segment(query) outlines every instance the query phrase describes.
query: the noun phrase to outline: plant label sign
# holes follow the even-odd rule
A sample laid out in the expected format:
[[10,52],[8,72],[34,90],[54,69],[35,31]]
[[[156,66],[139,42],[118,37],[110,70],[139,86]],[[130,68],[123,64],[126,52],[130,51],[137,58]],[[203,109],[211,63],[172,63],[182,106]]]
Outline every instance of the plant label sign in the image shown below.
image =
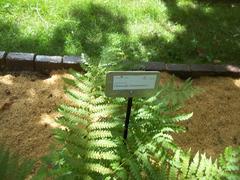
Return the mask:
[[112,71],[108,73],[106,77],[106,95],[110,97],[144,97],[152,95],[156,90],[158,86],[160,78],[160,73],[157,71]]

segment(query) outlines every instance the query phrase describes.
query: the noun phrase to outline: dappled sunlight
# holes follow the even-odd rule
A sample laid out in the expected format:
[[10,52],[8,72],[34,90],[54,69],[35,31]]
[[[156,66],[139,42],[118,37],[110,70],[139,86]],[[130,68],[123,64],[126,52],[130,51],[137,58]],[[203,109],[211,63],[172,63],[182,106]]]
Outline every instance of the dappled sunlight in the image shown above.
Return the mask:
[[6,76],[2,76],[0,79],[0,83],[7,85],[12,85],[13,83],[13,76],[11,75],[4,75]]
[[232,65],[228,65],[227,64],[226,69],[232,72],[240,72],[240,69],[236,66]]
[[53,113],[49,114],[45,113],[41,115],[40,119],[39,124],[44,125],[48,125],[52,128],[58,128],[62,126],[60,125],[55,121],[56,119],[59,115],[58,113]]
[[178,7],[181,8],[191,8],[196,9],[197,8],[197,4],[193,2],[189,1],[178,1],[177,4]]
[[43,85],[44,85],[48,88],[51,88],[51,86],[61,87],[59,88],[52,88],[51,91],[51,96],[54,96],[56,98],[66,99],[65,93],[64,95],[63,92],[63,87],[62,85],[63,81],[63,77],[66,78],[71,78],[73,77],[69,74],[65,72],[67,71],[61,70],[57,70],[59,71],[53,71],[50,76],[50,77],[42,81]]
[[43,83],[47,84],[48,85],[53,85],[58,81],[61,79],[61,75],[60,77],[59,74],[53,74],[52,76],[43,81]]
[[240,135],[240,120],[239,122],[240,113],[239,109],[240,105],[239,96],[240,98],[240,78],[235,79],[230,77],[201,77],[197,79],[193,79],[193,86],[200,89],[200,93],[196,95],[188,101],[184,107],[183,106],[182,112],[193,112],[194,114],[192,118],[188,121],[182,123],[187,127],[186,133],[183,133],[174,135],[174,138],[178,145],[179,145],[187,151],[190,147],[195,154],[198,151],[205,152],[215,158],[217,154],[221,153],[226,146],[236,146],[240,144],[239,133]]
[[191,9],[192,10],[198,10],[198,9],[202,11],[202,12],[207,14],[209,13],[213,13],[214,11],[215,10],[211,7],[207,5],[201,4],[191,1],[178,1],[177,3],[177,7],[181,9],[186,10],[186,11]]
[[63,83],[62,78],[66,73],[63,71],[55,71],[48,77],[35,73],[29,73],[12,74],[0,76],[0,117],[1,121],[0,128],[0,142],[7,142],[6,145],[13,150],[24,156],[31,157],[40,157],[48,152],[50,143],[52,140],[52,128],[59,127],[55,120],[57,116],[57,106],[66,101],[63,89]]
[[142,18],[137,19],[132,23],[128,24],[128,32],[129,30],[131,36],[138,36],[147,39],[153,37],[151,36],[155,36],[155,38],[160,38],[168,43],[173,42],[174,42],[176,37],[180,34],[185,32],[186,30],[185,26],[172,22],[168,19],[170,19],[165,3],[160,1],[159,2],[158,6],[148,6],[149,2],[146,1],[144,7],[143,5],[139,5],[139,3],[133,3],[129,8],[130,13],[133,17],[134,13],[136,17],[140,17]]
[[[33,157],[38,157],[48,152],[48,147],[52,139],[52,129],[62,127],[56,122],[56,118],[60,115],[56,112],[59,104],[70,104],[64,93],[62,77],[67,77],[71,78],[71,76],[65,72],[53,71],[49,77],[44,77],[31,74],[20,74],[19,76],[7,75],[0,77],[1,82],[0,101],[0,117],[1,121],[0,128],[0,142],[4,141],[8,142],[8,146],[21,154]],[[186,104],[185,112],[193,112],[194,114],[191,120],[186,123],[189,131],[178,135],[176,141],[183,147],[187,148],[192,147],[193,151],[204,147],[207,153],[212,155],[221,151],[225,145],[234,145],[232,138],[239,134],[239,118],[239,97],[240,79],[235,79],[228,77],[203,77],[193,80],[193,86],[202,88],[203,92],[192,99]],[[167,73],[161,73],[160,77],[161,85],[166,83],[173,77]],[[177,86],[182,84],[183,80],[176,77],[174,81]],[[213,131],[208,131],[213,127],[220,127]],[[3,79],[8,82],[9,85],[2,83]],[[221,137],[221,142],[218,141]],[[230,131],[225,129],[232,129]],[[207,133],[208,138],[205,137]]]
[[238,80],[233,80],[234,84],[238,87],[240,88],[240,79],[236,79]]
[[52,94],[56,97],[60,97],[65,98],[66,97],[64,93],[63,95],[63,91],[58,89],[54,89],[53,91],[52,89]]
[[39,94],[35,88],[29,88],[31,89],[27,90],[26,95],[26,100],[24,100],[26,105],[26,103],[29,104],[35,104],[35,103],[39,98]]
[[186,28],[182,25],[176,24],[170,23],[172,22],[164,23],[164,25],[161,23],[152,22],[150,21],[146,23],[146,19],[143,23],[139,22],[137,22],[129,26],[129,31],[135,36],[139,35],[138,36],[146,37],[155,35],[163,39],[167,42],[173,42],[178,35],[185,32],[186,30]]
[[31,88],[28,90],[29,98],[34,98],[36,96],[36,92],[35,89]]
[[[211,62],[216,59],[226,62],[237,63],[239,46],[238,38],[239,10],[240,7],[238,3],[226,3],[222,1],[218,3],[207,3],[207,1],[193,0],[145,0],[119,1],[115,0],[99,1],[41,1],[28,3],[21,1],[10,1],[4,0],[0,9],[0,15],[2,12],[2,18],[0,24],[1,29],[0,38],[0,45],[5,50],[11,51],[34,52],[38,54],[80,55],[82,52],[95,61],[104,60],[106,56],[112,56],[111,61],[116,61],[118,56],[120,60],[131,59],[137,56],[136,60],[145,59],[152,61],[163,60],[167,62],[204,63]],[[124,56],[117,51],[108,40],[112,34],[120,37],[125,36],[121,43],[116,47],[123,51]],[[140,46],[131,45],[133,36],[135,40]],[[145,53],[138,53],[144,48]],[[14,21],[15,17],[18,19],[17,23]]]
[[51,76],[42,81],[44,85],[49,86],[56,84],[62,83],[62,79],[63,77],[67,78],[71,78],[71,74],[70,76],[65,70],[54,70],[56,71],[52,71],[50,75]]

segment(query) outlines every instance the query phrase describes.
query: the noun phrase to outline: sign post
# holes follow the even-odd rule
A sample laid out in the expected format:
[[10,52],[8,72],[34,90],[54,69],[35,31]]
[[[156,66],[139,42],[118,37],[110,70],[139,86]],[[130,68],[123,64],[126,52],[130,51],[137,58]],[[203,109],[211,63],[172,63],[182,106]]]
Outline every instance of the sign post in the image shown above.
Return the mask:
[[128,127],[130,118],[132,103],[132,99],[134,98],[130,97],[128,99],[127,111],[126,114],[125,124],[123,137],[126,141],[128,133]]
[[159,83],[160,77],[160,73],[157,71],[112,71],[107,74],[106,79],[106,90],[105,92],[107,96],[112,97],[124,97],[128,98],[128,102],[124,130],[123,137],[126,141],[128,134],[128,127],[130,118],[132,103],[133,97],[146,97],[151,95],[156,92]]

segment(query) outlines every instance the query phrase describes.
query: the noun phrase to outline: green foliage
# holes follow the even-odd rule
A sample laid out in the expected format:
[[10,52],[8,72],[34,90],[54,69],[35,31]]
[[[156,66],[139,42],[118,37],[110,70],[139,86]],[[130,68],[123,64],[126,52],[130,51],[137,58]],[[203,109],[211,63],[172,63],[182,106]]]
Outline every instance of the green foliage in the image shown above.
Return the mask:
[[59,55],[79,55],[83,53],[90,57],[94,61],[101,60],[111,62],[128,60],[133,61],[139,60],[150,61],[182,62],[189,63],[204,63],[211,62],[216,59],[226,63],[238,63],[239,55],[239,36],[240,38],[239,20],[240,4],[232,2],[206,3],[206,1],[194,0],[150,0],[146,1],[140,0],[60,0],[51,0],[45,1],[41,0],[0,0],[0,44],[1,50],[10,51],[33,52],[38,54]]
[[169,175],[170,179],[176,179],[176,177],[180,178],[181,179],[217,179],[232,179],[236,180],[240,178],[240,151],[239,147],[237,148],[236,148],[229,147],[225,148],[224,153],[220,155],[219,159],[218,159],[213,162],[211,158],[207,158],[205,154],[201,154],[197,153],[193,158],[190,151],[186,152],[180,151],[182,150],[177,150],[175,154],[171,160],[168,162],[170,162],[170,166]]
[[111,165],[120,159],[116,149],[118,146],[119,141],[114,135],[119,127],[121,126],[120,121],[116,120],[120,117],[114,114],[118,113],[119,109],[118,105],[111,103],[111,100],[105,97],[102,85],[104,74],[104,69],[93,67],[83,76],[77,72],[71,71],[74,79],[64,79],[66,83],[70,86],[64,90],[72,101],[74,105],[71,106],[67,105],[63,105],[58,108],[62,116],[56,121],[64,127],[55,130],[56,137],[61,143],[63,147],[60,151],[56,153],[57,161],[53,161],[53,167],[51,176],[56,177],[86,179],[94,179],[101,176],[104,177],[113,173]]
[[33,163],[33,161],[20,159],[19,156],[20,155],[10,153],[8,149],[5,149],[3,145],[1,143],[0,145],[0,179],[5,180],[23,180],[30,175],[32,169]]
[[191,81],[187,80],[182,86],[176,85],[171,81],[166,85],[159,87],[159,91],[153,96],[148,98],[134,98],[132,113],[130,121],[128,137],[126,141],[122,138],[123,122],[125,115],[124,98],[107,98],[104,94],[104,84],[106,69],[99,66],[91,65],[86,66],[86,73],[83,75],[75,71],[71,70],[72,78],[65,78],[66,86],[65,91],[71,101],[70,105],[62,105],[58,108],[61,114],[57,121],[62,127],[55,130],[55,136],[60,143],[61,148],[53,152],[49,157],[45,159],[45,166],[39,172],[38,177],[44,178],[48,177],[64,179],[178,179],[221,179],[219,178],[233,179],[238,177],[239,167],[239,149],[227,148],[222,156],[214,162],[203,154],[197,153],[193,158],[190,151],[185,153],[174,143],[171,134],[184,131],[184,128],[177,123],[191,118],[192,114],[176,114],[176,111],[182,106],[184,101],[193,95],[194,91],[191,86]]
[[223,176],[227,179],[235,180],[239,179],[240,175],[240,147],[236,148],[235,149],[231,147],[227,147],[224,152],[220,157],[219,159],[220,165],[224,171]]

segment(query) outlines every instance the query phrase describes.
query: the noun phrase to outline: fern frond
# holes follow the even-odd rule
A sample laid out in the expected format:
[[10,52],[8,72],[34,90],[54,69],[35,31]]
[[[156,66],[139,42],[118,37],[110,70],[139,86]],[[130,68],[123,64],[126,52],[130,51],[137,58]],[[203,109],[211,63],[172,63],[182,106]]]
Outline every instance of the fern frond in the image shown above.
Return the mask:
[[94,131],[93,131],[88,134],[88,138],[91,139],[97,139],[108,138],[112,137],[112,133],[110,131],[102,130],[96,130]]
[[171,164],[169,170],[169,178],[172,179],[177,179],[177,178],[179,174],[179,170],[181,166],[180,157],[181,157],[180,150],[177,150],[171,162]]
[[89,124],[87,120],[82,118],[66,112],[62,112],[62,115],[64,116],[57,118],[59,119],[55,122],[61,123],[59,124],[66,126],[70,125],[68,126],[78,125],[87,126]]
[[96,148],[94,147],[110,148],[117,147],[117,144],[111,140],[103,139],[98,139],[94,140],[90,140],[88,143],[88,147],[92,147]]
[[62,80],[63,78],[64,83],[69,85],[72,86],[76,86],[75,81],[74,79],[67,78],[63,77]]
[[153,97],[135,99],[129,127],[129,135],[127,141],[123,141],[122,134],[123,120],[125,117],[125,107],[120,106],[126,101],[122,98],[111,99],[104,96],[104,81],[106,71],[98,66],[87,65],[87,73],[81,74],[73,70],[70,71],[72,75],[72,79],[63,79],[68,86],[65,92],[75,105],[73,106],[63,105],[58,108],[61,114],[57,121],[63,126],[62,129],[56,129],[56,135],[62,144],[63,150],[58,152],[58,157],[52,159],[53,168],[50,168],[51,174],[53,178],[98,179],[158,179],[208,179],[233,178],[238,177],[239,169],[239,151],[234,151],[231,149],[227,149],[220,159],[214,162],[204,154],[197,153],[193,158],[190,151],[184,152],[177,147],[173,140],[171,134],[184,131],[183,127],[176,123],[186,120],[192,117],[193,113],[176,115],[176,111],[181,107],[186,99],[192,96],[194,91],[189,80],[179,86],[172,81],[159,88],[159,90]]
[[107,99],[103,96],[102,96],[92,99],[92,103],[98,105],[99,104],[103,104],[106,100]]
[[128,165],[130,171],[134,179],[139,180],[141,180],[142,179],[141,174],[140,168],[138,162],[137,162],[130,157],[126,158],[128,159],[123,159],[125,160],[127,165]]
[[171,119],[173,120],[170,121],[174,122],[178,122],[190,119],[193,115],[193,113],[188,113],[190,114],[186,114],[178,115]]
[[66,112],[71,113],[80,117],[85,116],[85,117],[88,116],[88,111],[84,109],[77,108],[72,106],[64,105],[65,104],[61,105],[60,105],[58,109],[60,113],[61,112]]
[[74,91],[67,89],[69,90],[65,90],[65,92],[70,99],[77,105],[80,107],[91,108],[92,106],[89,101],[85,101],[85,100],[80,97],[82,96],[80,96],[76,93]]
[[88,126],[89,131],[90,130],[107,129],[113,128],[119,126],[119,123],[117,122],[96,122]]
[[[198,169],[199,165],[200,157],[199,152],[197,152],[189,166],[188,177],[196,176],[195,175]],[[203,163],[201,164],[204,165]],[[203,155],[202,157],[204,157]],[[202,166],[204,167],[206,166]]]
[[[179,169],[179,177],[180,179],[184,179],[187,178],[188,173],[190,164],[191,163],[190,159],[191,161],[191,156],[189,155],[185,155],[185,152],[184,155],[181,155],[181,165]],[[190,154],[190,150],[186,153],[189,154]]]
[[112,160],[110,161],[114,160],[118,160],[119,158],[119,156],[115,155],[114,152],[109,151],[107,152],[100,152],[92,151],[88,151],[86,157],[86,158],[95,159],[108,160]]
[[159,179],[159,172],[158,172],[159,170],[155,167],[153,165],[149,160],[148,154],[146,153],[139,153],[137,154],[139,159],[140,159],[140,162],[142,162],[142,166],[143,164],[145,170],[146,170],[148,178],[150,179],[157,180]]
[[112,170],[111,169],[97,163],[89,163],[85,165],[87,167],[85,168],[91,171],[99,173],[103,175],[110,174],[112,173]]
[[67,95],[76,99],[79,99],[85,102],[90,102],[92,98],[93,99],[95,98],[90,97],[86,92],[82,92],[76,89],[65,89],[65,92]]
[[[66,84],[70,86],[78,89],[79,91],[90,92],[91,89],[88,87],[91,87],[91,84],[86,81],[83,82],[83,81],[79,79],[75,79],[63,78],[63,80]],[[66,88],[65,89],[66,91]]]
[[223,170],[224,170],[223,175],[225,178],[230,179],[234,179],[232,180],[239,179],[240,177],[240,146],[236,148],[231,147],[227,147],[224,152],[224,153],[220,155],[219,162],[220,165]]
[[8,149],[5,149],[3,145],[1,143],[0,146],[0,179],[16,179],[23,180],[29,176],[32,170],[34,162],[29,160],[21,159],[20,160],[20,156],[16,154],[10,153]]

